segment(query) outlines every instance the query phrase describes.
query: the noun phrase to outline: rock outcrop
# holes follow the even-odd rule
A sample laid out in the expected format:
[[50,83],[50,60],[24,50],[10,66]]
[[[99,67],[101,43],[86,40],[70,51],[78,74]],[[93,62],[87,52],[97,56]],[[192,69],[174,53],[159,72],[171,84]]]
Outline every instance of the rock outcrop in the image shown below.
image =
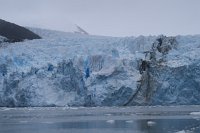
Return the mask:
[[8,22],[1,19],[0,20],[0,36],[6,37],[8,39],[4,41],[9,42],[20,42],[26,39],[30,40],[35,39],[41,39],[41,37],[40,36],[25,28],[21,26],[17,25],[13,23]]

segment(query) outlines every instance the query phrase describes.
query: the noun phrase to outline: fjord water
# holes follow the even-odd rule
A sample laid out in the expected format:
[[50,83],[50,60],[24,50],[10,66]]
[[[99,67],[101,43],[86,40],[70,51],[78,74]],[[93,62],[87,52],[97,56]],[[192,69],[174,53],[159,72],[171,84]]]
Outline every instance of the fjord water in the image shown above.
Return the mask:
[[200,106],[171,106],[167,107],[159,106],[157,107],[100,107],[88,108],[80,107],[76,108],[60,107],[22,108],[0,108],[0,133],[200,133]]

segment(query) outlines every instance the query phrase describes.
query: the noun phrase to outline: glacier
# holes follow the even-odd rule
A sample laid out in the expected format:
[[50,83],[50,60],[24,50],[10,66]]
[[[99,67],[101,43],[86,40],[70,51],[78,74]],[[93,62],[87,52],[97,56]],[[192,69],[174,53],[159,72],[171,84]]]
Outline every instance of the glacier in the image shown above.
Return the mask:
[[146,105],[177,105],[200,104],[200,51],[200,35],[167,37],[162,35],[156,36],[120,37],[97,36],[93,35],[57,31],[34,28],[28,28],[33,32],[42,37],[42,39],[32,40],[25,40],[24,42],[8,43],[3,43],[4,38],[0,37],[0,106],[13,107],[46,106],[123,106]]

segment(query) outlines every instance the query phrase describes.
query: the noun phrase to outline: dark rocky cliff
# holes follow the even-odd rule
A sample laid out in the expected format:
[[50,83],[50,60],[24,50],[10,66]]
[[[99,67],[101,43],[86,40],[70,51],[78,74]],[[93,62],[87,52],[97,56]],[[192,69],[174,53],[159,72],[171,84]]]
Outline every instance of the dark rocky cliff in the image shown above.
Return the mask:
[[13,23],[8,22],[4,20],[0,19],[0,36],[6,37],[8,39],[7,42],[18,42],[22,41],[26,39],[30,40],[35,39],[41,39],[41,37],[40,36],[25,28],[21,26],[17,25]]

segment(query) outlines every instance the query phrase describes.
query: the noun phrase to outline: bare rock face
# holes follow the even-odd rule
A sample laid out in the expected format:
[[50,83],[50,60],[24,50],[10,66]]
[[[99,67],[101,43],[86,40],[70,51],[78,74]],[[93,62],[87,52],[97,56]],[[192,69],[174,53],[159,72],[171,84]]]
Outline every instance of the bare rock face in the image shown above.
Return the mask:
[[[159,76],[162,75],[168,75],[165,71],[166,71],[167,67],[164,69],[163,70],[164,66],[160,65],[161,63],[165,61],[166,56],[170,50],[174,49],[176,48],[178,44],[175,37],[173,37],[159,36],[152,44],[152,48],[144,53],[145,54],[145,59],[142,59],[138,61],[139,69],[141,75],[141,79],[138,82],[137,91],[131,96],[129,100],[125,105],[144,105],[157,104],[155,101],[159,99],[153,100],[156,99],[152,96],[157,95],[159,95],[156,93],[160,93],[160,89],[162,89],[160,85],[160,79],[163,79]],[[165,97],[163,92],[160,97]],[[169,73],[169,77],[170,76],[174,75],[169,72]],[[165,103],[167,102],[163,101],[161,102]],[[165,82],[164,80],[161,82]],[[176,74],[179,75],[181,74]]]
[[20,42],[26,39],[30,40],[35,39],[41,39],[41,37],[29,30],[21,26],[17,25],[13,23],[8,22],[1,19],[0,20],[0,36],[6,37],[8,39],[5,41],[10,42]]
[[178,45],[176,40],[175,37],[168,37],[161,35],[163,36],[158,37],[154,43],[153,42],[152,50],[159,50],[157,51],[163,54],[163,55],[168,53],[171,49],[178,47],[176,46]]

